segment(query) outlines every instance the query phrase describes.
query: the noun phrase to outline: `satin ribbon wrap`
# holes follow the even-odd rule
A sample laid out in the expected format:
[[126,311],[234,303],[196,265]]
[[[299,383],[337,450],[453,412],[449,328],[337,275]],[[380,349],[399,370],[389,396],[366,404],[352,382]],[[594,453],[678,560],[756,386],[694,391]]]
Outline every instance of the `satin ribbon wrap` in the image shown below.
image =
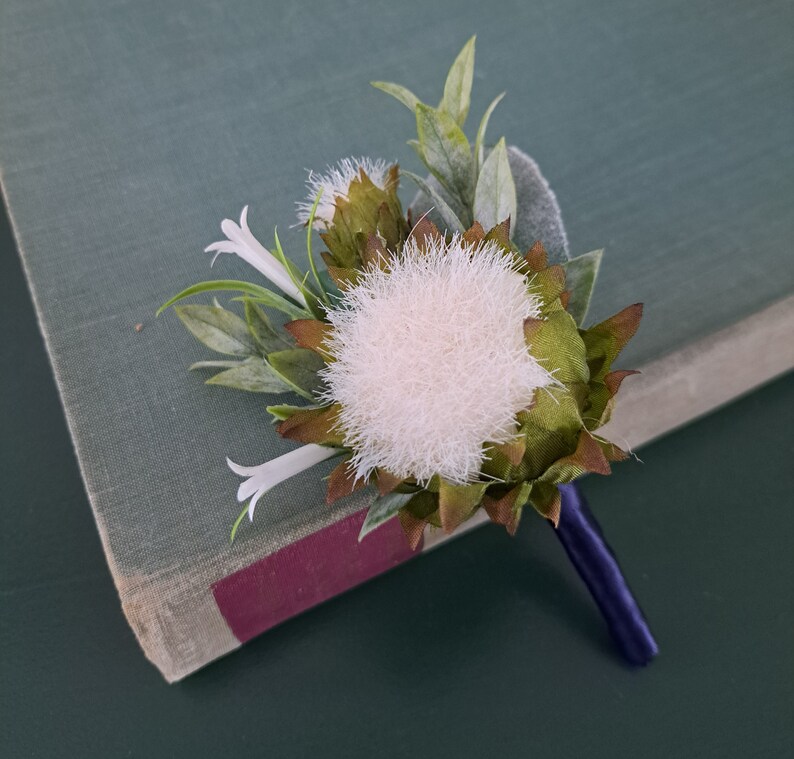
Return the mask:
[[580,576],[585,583],[605,619],[611,634],[621,653],[630,664],[641,666],[648,664],[658,653],[658,647],[644,617],[627,583],[614,554],[605,540],[600,527],[591,512],[577,483],[559,485],[561,496],[561,516],[555,532]]

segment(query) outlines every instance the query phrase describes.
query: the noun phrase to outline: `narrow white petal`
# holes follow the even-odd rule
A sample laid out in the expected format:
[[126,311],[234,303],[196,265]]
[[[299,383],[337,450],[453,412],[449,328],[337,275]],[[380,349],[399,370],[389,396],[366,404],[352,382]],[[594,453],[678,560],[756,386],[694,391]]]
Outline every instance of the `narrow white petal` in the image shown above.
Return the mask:
[[227,465],[235,474],[247,478],[240,484],[237,494],[238,501],[242,502],[253,495],[252,504],[249,508],[249,515],[252,515],[254,506],[263,493],[271,489],[283,481],[335,455],[337,451],[333,448],[326,447],[313,444],[309,444],[293,450],[288,453],[257,466],[251,467],[241,466],[227,457]]
[[224,219],[221,223],[221,230],[229,239],[236,242],[240,240],[242,230],[237,224],[237,223],[230,219]]
[[263,488],[258,491],[251,500],[249,504],[248,511],[248,516],[250,521],[253,522],[255,508],[259,500],[265,492],[267,492],[268,488]]

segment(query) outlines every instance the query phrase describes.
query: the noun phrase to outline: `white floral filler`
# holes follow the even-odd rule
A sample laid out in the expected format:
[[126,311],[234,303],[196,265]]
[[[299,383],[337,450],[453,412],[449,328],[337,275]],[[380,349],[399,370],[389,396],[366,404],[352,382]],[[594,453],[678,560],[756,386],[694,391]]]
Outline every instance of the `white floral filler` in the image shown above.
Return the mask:
[[339,426],[353,452],[351,464],[357,478],[365,480],[379,467],[402,479],[412,478],[426,485],[435,474],[458,485],[476,480],[482,466],[484,442],[505,443],[515,436],[515,414],[530,406],[537,389],[554,384],[554,379],[528,351],[523,328],[526,319],[540,316],[540,305],[526,277],[515,271],[509,258],[494,242],[473,248],[455,235],[449,243],[440,241],[421,251],[412,238],[384,269],[371,265],[327,316],[333,330],[326,345],[334,360],[320,373],[327,385],[322,400],[340,404]]
[[313,225],[316,230],[324,230],[332,224],[336,208],[335,202],[337,197],[346,197],[351,182],[358,177],[362,169],[377,188],[385,189],[390,165],[382,159],[358,158],[351,157],[340,160],[335,166],[330,166],[322,173],[309,170],[306,185],[308,190],[306,199],[296,203],[299,224],[307,224],[314,208],[316,199],[319,195],[320,199],[314,212]]

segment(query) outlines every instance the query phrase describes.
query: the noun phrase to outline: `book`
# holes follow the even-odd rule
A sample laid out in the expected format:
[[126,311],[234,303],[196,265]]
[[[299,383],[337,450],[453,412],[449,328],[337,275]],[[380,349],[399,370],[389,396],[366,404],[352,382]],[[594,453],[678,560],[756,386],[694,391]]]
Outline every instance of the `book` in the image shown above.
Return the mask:
[[[285,484],[260,503],[256,522],[229,545],[229,527],[239,510],[225,457],[256,464],[292,447],[267,430],[263,398],[224,392],[186,374],[187,356],[204,357],[172,315],[154,319],[155,310],[171,295],[199,278],[220,220],[249,203],[251,227],[264,239],[274,223],[294,219],[293,202],[304,195],[297,166],[323,167],[329,157],[342,157],[352,149],[377,155],[400,144],[411,122],[398,122],[391,103],[366,92],[370,78],[410,80],[437,70],[439,82],[474,19],[461,11],[449,46],[415,41],[423,60],[412,58],[398,39],[384,40],[376,53],[338,44],[321,30],[344,23],[352,39],[363,37],[365,21],[349,10],[341,23],[328,8],[311,15],[312,56],[286,54],[306,32],[305,23],[270,2],[238,14],[203,14],[184,1],[167,5],[156,16],[133,4],[97,9],[38,5],[12,0],[3,9],[0,57],[0,174],[3,192],[102,542],[125,613],[146,655],[170,682],[179,679],[276,624],[411,558],[397,524],[387,524],[359,544],[357,537],[368,495],[356,495],[329,508],[323,504],[323,484],[314,472]],[[661,8],[648,12],[659,31],[659,48],[640,51],[628,47],[617,56],[608,37],[567,37],[571,50],[559,50],[544,29],[581,24],[564,9],[519,8],[497,34],[481,35],[479,110],[503,87],[504,57],[510,51],[509,104],[498,112],[499,130],[537,160],[560,200],[572,254],[607,248],[590,319],[593,323],[632,301],[645,301],[646,319],[620,365],[643,369],[642,377],[626,383],[611,432],[634,448],[794,367],[790,336],[794,320],[791,196],[789,122],[778,111],[787,96],[793,63],[765,43],[779,5],[760,18],[739,13],[714,27],[706,10],[695,22]],[[223,277],[246,278],[243,263],[223,261]],[[300,232],[281,234],[288,249],[302,250]],[[603,22],[621,28],[620,3]],[[443,542],[430,533],[419,554]],[[530,49],[523,37],[527,28],[539,30]],[[538,71],[539,61],[555,61],[553,73]],[[316,60],[326,61],[334,76],[317,70]],[[376,133],[361,127],[371,122],[385,125]]]

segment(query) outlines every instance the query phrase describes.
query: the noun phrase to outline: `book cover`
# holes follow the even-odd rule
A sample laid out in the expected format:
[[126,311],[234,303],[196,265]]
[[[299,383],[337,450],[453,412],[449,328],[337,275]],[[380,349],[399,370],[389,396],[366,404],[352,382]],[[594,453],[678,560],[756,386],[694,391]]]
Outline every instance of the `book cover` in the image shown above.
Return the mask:
[[[249,203],[253,231],[267,237],[277,219],[290,219],[304,188],[294,166],[321,167],[354,149],[377,156],[399,145],[410,122],[398,123],[390,104],[367,89],[369,79],[416,80],[435,70],[440,83],[450,56],[471,31],[465,11],[456,16],[450,45],[416,42],[428,55],[414,60],[396,40],[356,49],[333,42],[343,31],[352,39],[366,38],[354,13],[319,10],[307,26],[276,3],[230,8],[177,2],[152,12],[143,5],[87,3],[69,7],[13,1],[2,9],[0,66],[0,169],[3,191],[100,535],[125,613],[145,652],[168,680],[177,680],[268,628],[411,557],[397,525],[386,525],[361,544],[356,540],[367,496],[353,496],[330,509],[323,504],[323,483],[312,473],[283,486],[260,505],[256,523],[229,546],[229,527],[237,513],[236,482],[224,460],[254,454],[259,462],[289,450],[290,442],[262,434],[265,402],[204,386],[185,371],[195,344],[170,315],[156,320],[153,313],[170,295],[196,280],[209,261],[201,250],[216,237],[219,220]],[[793,62],[758,46],[775,13],[714,25],[713,50],[687,44],[687,20],[658,9],[651,20],[682,55],[658,60],[632,49],[630,30],[619,30],[627,45],[617,52],[606,38],[584,35],[578,50],[556,51],[551,38],[538,33],[530,51],[520,31],[547,23],[532,6],[510,10],[521,18],[481,32],[480,110],[507,80],[512,106],[500,113],[500,130],[537,160],[559,198],[573,254],[606,247],[592,322],[637,299],[647,303],[643,326],[621,363],[643,369],[644,376],[626,389],[612,431],[635,447],[791,368],[794,276],[790,123],[782,114]],[[223,261],[224,276],[244,279],[244,263]],[[596,88],[581,67],[604,66]],[[537,71],[537,60],[556,60],[553,73]],[[567,23],[569,10],[558,8],[554,23]],[[427,535],[422,551],[437,545],[437,535]],[[309,43],[312,56],[289,55]],[[287,246],[301,234],[283,231]],[[361,130],[370,121],[383,129]]]

